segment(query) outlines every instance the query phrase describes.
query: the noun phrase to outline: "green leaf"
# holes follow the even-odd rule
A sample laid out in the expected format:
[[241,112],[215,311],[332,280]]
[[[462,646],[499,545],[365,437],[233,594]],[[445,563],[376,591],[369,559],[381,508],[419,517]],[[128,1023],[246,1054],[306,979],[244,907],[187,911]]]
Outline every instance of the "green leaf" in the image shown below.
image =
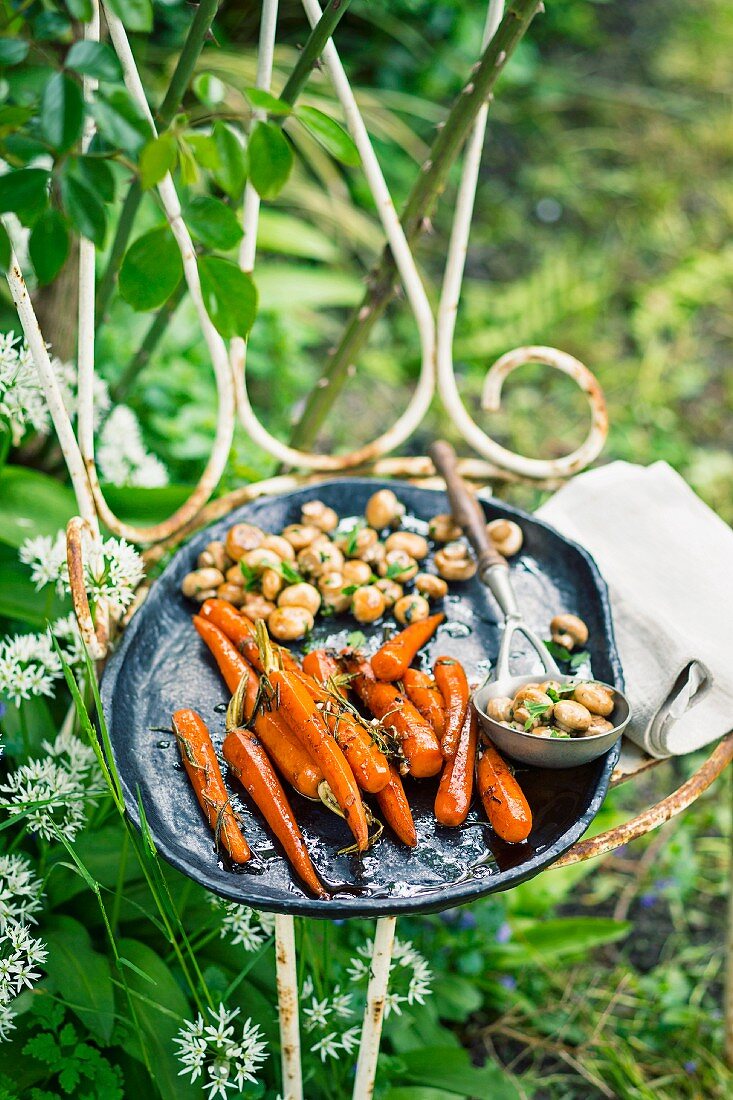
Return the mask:
[[69,250],[69,236],[66,221],[60,212],[49,208],[38,220],[32,230],[29,243],[29,252],[39,284],[44,285],[52,282],[65,263]]
[[114,146],[136,155],[150,135],[150,125],[126,91],[121,88],[104,97],[98,96],[91,105],[91,111],[101,135]]
[[338,257],[338,249],[332,238],[308,222],[276,209],[263,207],[260,214],[257,242],[259,250],[293,256],[332,262]]
[[544,961],[580,954],[624,938],[632,927],[629,923],[601,917],[561,917],[533,922],[526,928],[519,927],[515,933],[517,949],[525,958],[527,953]]
[[246,337],[254,323],[257,307],[257,292],[251,277],[240,270],[235,264],[221,258],[204,256],[199,259],[199,268],[203,298],[210,317],[220,334],[227,340],[235,336]]
[[23,168],[0,176],[0,213],[11,211],[15,213],[21,218],[38,215],[46,206],[48,199],[48,184],[51,176],[48,171],[36,168]]
[[93,949],[88,932],[82,924],[67,916],[53,916],[44,922],[43,937],[49,949],[49,956],[45,964],[46,972],[63,999],[97,1040],[107,1043],[111,1037],[114,1021],[114,996],[109,963],[106,957]]
[[360,162],[360,157],[357,149],[349,134],[335,121],[325,114],[315,108],[303,105],[296,110],[296,116],[298,120],[332,156],[347,166],[358,166]]
[[491,1062],[480,1068],[472,1065],[466,1050],[458,1048],[446,1047],[403,1052],[399,1057],[404,1066],[403,1075],[407,1081],[433,1088],[441,1088],[454,1095],[476,1097],[489,1097],[493,1100],[520,1100],[520,1093],[509,1075],[498,1065]]
[[245,155],[241,142],[231,129],[222,122],[218,121],[213,125],[211,137],[216,158],[216,163],[211,169],[214,180],[231,198],[238,199],[243,189],[247,173]]
[[291,312],[295,308],[307,310],[356,305],[362,300],[364,290],[363,283],[353,272],[321,269],[290,263],[270,263],[258,265],[257,280],[261,311]]
[[248,147],[250,181],[262,198],[273,198],[281,191],[289,176],[293,162],[293,155],[289,144],[279,127],[270,122],[257,122],[253,128]]
[[140,154],[139,163],[140,178],[143,189],[148,189],[154,186],[162,180],[168,172],[172,172],[176,164],[178,153],[175,139],[171,133],[165,133],[160,136],[149,141],[143,148]]
[[233,248],[242,239],[243,231],[232,209],[219,200],[209,196],[198,196],[185,205],[184,219],[192,234],[210,248],[223,251]]
[[0,272],[6,273],[10,265],[11,249],[11,244],[5,227],[0,222]]
[[103,202],[110,203],[114,201],[116,190],[116,184],[113,172],[106,160],[90,155],[85,155],[73,160],[73,171]]
[[29,51],[29,45],[27,41],[21,38],[3,37],[0,37],[0,66],[10,66],[17,65],[25,59]]
[[93,12],[92,0],[65,0],[65,5],[71,16],[80,22],[85,23],[91,20]]
[[[169,967],[154,951],[139,941],[122,938],[118,944],[119,955],[126,960],[125,978],[132,995],[139,1024],[148,1052],[149,1060],[156,1083],[164,1100],[199,1100],[201,1093],[200,1083],[192,1084],[179,1074],[181,1068],[173,1041],[184,1019],[191,1018],[188,1004]],[[134,1057],[141,1060],[142,1054],[139,1039],[132,1033],[121,1039],[123,1048]]]
[[61,179],[61,194],[64,207],[70,219],[80,233],[92,241],[99,248],[103,248],[106,231],[106,215],[104,207],[89,186],[67,171]]
[[226,95],[226,86],[219,78],[209,73],[200,73],[195,78],[192,84],[192,90],[199,100],[206,105],[212,107],[222,103]]
[[93,77],[103,81],[114,81],[122,79],[122,70],[116,55],[108,45],[91,41],[79,40],[74,43],[66,56],[65,66],[81,74]]
[[135,31],[148,31],[152,29],[153,15],[151,0],[108,0],[110,8],[128,30]]
[[104,486],[105,495],[112,510],[129,524],[142,525],[162,522],[167,516],[174,512],[183,504],[190,494],[190,489],[184,485],[170,485],[153,488],[125,487],[109,485]]
[[137,238],[125,255],[119,277],[119,288],[121,296],[137,311],[151,310],[160,307],[175,290],[181,278],[183,270],[179,249],[168,226],[149,231]]
[[37,592],[27,567],[18,560],[16,549],[0,545],[0,616],[24,623],[36,629],[44,629],[48,622],[68,612],[69,608],[68,604],[61,601],[49,587]]
[[244,89],[244,93],[252,107],[258,109],[266,111],[271,115],[282,116],[288,115],[292,113],[292,106],[288,103],[274,96],[270,93],[262,89],[252,87]]
[[55,73],[47,83],[43,93],[40,108],[40,132],[53,148],[59,152],[65,152],[75,143],[81,133],[84,114],[84,103],[81,87],[65,73]]

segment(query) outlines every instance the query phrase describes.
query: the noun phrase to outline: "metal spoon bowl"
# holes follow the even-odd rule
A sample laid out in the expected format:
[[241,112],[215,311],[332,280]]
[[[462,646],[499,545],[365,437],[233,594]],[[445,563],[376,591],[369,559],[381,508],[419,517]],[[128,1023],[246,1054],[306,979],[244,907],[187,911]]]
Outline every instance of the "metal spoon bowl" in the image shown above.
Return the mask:
[[[437,471],[444,477],[453,515],[476,553],[479,578],[491,592],[504,616],[503,632],[493,679],[480,686],[473,699],[481,724],[493,743],[517,760],[547,768],[573,767],[593,760],[607,752],[621,735],[630,718],[630,706],[625,695],[610,685],[605,685],[614,694],[615,706],[611,716],[615,726],[611,731],[585,738],[546,738],[508,727],[488,717],[485,711],[489,699],[499,696],[513,697],[519,687],[553,678],[561,683],[581,682],[579,678],[561,674],[541,638],[524,622],[514,594],[508,563],[492,543],[487,533],[484,513],[458,471],[455,451],[448,442],[440,440],[431,445],[430,454]],[[544,670],[544,675],[511,676],[509,669],[513,638],[521,634],[534,650]]]
[[[550,738],[509,727],[489,717],[486,712],[490,699],[502,696],[513,698],[518,689],[527,685],[543,683],[550,676],[522,675],[484,683],[473,695],[473,703],[481,725],[493,744],[515,760],[538,767],[558,769],[578,766],[592,761],[605,754],[622,735],[630,719],[630,706],[624,694],[612,686],[604,684],[614,697],[614,709],[609,717],[614,729],[596,735],[565,738]],[[588,682],[582,678],[558,674],[551,677],[561,684]]]

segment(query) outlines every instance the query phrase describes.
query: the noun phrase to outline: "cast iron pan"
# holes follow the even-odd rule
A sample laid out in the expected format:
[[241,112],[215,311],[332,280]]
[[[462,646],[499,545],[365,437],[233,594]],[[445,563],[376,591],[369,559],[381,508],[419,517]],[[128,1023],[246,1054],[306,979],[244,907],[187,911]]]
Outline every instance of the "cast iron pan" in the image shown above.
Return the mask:
[[[120,645],[108,663],[102,682],[102,699],[129,814],[139,824],[136,792],[139,787],[147,819],[158,850],[173,866],[219,895],[263,910],[332,918],[441,910],[514,885],[539,873],[581,837],[600,808],[618,755],[618,746],[602,759],[575,769],[551,772],[519,766],[517,774],[533,810],[534,828],[527,843],[513,846],[499,841],[474,808],[465,826],[455,831],[437,825],[431,812],[437,781],[406,782],[419,836],[419,846],[412,852],[386,835],[362,860],[337,852],[352,841],[343,822],[320,806],[292,793],[292,804],[319,872],[331,883],[350,883],[358,893],[339,893],[328,901],[313,900],[300,890],[253,808],[233,781],[230,785],[233,805],[242,815],[245,835],[264,863],[259,873],[235,872],[225,867],[214,851],[213,840],[180,764],[174,737],[163,732],[176,708],[192,707],[203,715],[218,748],[223,737],[226,692],[208,652],[191,625],[192,605],[180,595],[180,582],[209,540],[222,539],[233,522],[248,521],[274,532],[299,519],[302,502],[319,497],[343,516],[362,514],[368,497],[379,487],[392,486],[412,517],[405,525],[420,531],[432,515],[450,510],[444,493],[405,484],[364,479],[342,479],[250,503],[195,536],[172,559],[129,626]],[[580,613],[589,626],[592,673],[601,680],[623,687],[605,584],[589,554],[537,519],[494,501],[484,503],[487,519],[503,516],[518,519],[524,531],[524,548],[511,567],[518,598],[528,623],[546,636],[551,616],[565,609]],[[459,657],[473,680],[483,679],[497,653],[498,611],[487,591],[476,580],[452,586],[445,603],[446,621],[423,655],[427,662],[443,652]],[[358,624],[345,616],[317,621],[315,639],[342,645]],[[382,625],[362,628],[373,651],[382,639]],[[532,670],[529,656],[515,655],[516,672]]]

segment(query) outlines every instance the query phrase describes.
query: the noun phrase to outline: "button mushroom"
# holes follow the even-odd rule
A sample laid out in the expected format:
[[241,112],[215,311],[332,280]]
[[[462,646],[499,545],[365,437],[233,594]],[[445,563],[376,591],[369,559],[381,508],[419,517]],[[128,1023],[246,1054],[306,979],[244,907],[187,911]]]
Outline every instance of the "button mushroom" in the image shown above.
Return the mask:
[[336,512],[319,500],[312,500],[303,504],[301,510],[301,518],[304,525],[311,525],[323,532],[329,532],[335,529],[338,525],[338,516]]
[[338,539],[336,545],[340,548],[347,558],[361,558],[363,554],[378,542],[378,536],[377,531],[370,527],[356,527]]
[[376,582],[376,586],[383,594],[387,609],[392,608],[402,597],[404,593],[401,585],[388,578],[382,578]]
[[227,583],[241,587],[244,587],[244,577],[241,568],[239,564],[235,564],[228,568],[225,574],[225,578]]
[[416,575],[415,580],[415,588],[424,598],[435,600],[444,598],[448,592],[448,586],[445,580],[433,574],[423,572]]
[[344,564],[344,557],[340,549],[325,536],[321,537],[299,552],[297,556],[298,569],[303,575],[316,578],[330,572],[341,571]]
[[487,707],[487,715],[492,719],[505,725],[511,721],[513,701],[508,697],[499,696],[489,700]]
[[268,630],[273,637],[281,641],[294,641],[302,638],[313,628],[314,622],[313,616],[307,608],[298,606],[277,607],[270,615],[267,621]]
[[372,578],[372,571],[369,565],[365,562],[358,559],[352,559],[345,563],[342,570],[346,586],[355,585],[359,586],[369,584]]
[[314,617],[321,606],[321,595],[317,588],[310,584],[303,582],[287,586],[280,594],[277,601],[279,607],[305,607]]
[[273,551],[282,560],[292,561],[295,560],[295,551],[292,545],[286,538],[276,535],[267,535],[260,545],[260,549],[267,549]]
[[322,533],[316,525],[290,524],[283,529],[281,536],[287,540],[296,552],[301,550],[319,538]]
[[260,546],[265,537],[265,533],[259,527],[244,523],[234,525],[228,532],[226,538],[226,552],[232,560],[239,561],[245,553]]
[[244,587],[226,582],[217,587],[216,592],[216,596],[220,599],[225,600],[236,607],[240,607],[244,602],[246,594]]
[[514,701],[517,706],[523,704],[531,703],[536,706],[542,706],[547,708],[545,715],[542,717],[548,717],[552,714],[553,703],[552,699],[536,684],[529,684],[519,689],[515,694]]
[[574,649],[576,645],[583,645],[587,642],[589,634],[586,624],[578,617],[569,613],[564,613],[554,617],[551,621],[550,626],[553,641],[570,651]]
[[521,527],[513,521],[501,517],[486,524],[486,531],[495,547],[503,556],[508,557],[518,553],[523,544],[523,533]]
[[386,608],[386,603],[384,595],[375,585],[367,585],[357,589],[352,598],[352,612],[357,621],[364,623],[376,621],[383,615]]
[[378,567],[378,571],[381,576],[404,584],[416,576],[419,568],[418,563],[408,554],[402,550],[393,550],[386,553],[384,560]]
[[447,542],[453,542],[461,537],[462,531],[450,514],[440,514],[433,517],[429,522],[428,529],[429,537],[435,541],[444,543]]
[[466,545],[459,542],[450,542],[435,554],[435,565],[441,577],[448,581],[460,581],[467,580],[475,575],[477,568],[477,563],[471,556]]
[[217,588],[224,583],[224,577],[221,571],[213,567],[207,567],[190,572],[185,576],[181,584],[181,590],[184,596],[202,602],[206,599],[213,597]]
[[197,564],[200,568],[209,567],[213,567],[219,570],[224,574],[231,564],[231,559],[227,553],[226,548],[224,543],[220,541],[211,541],[199,555]]
[[275,609],[275,604],[260,594],[255,592],[245,594],[244,602],[241,609],[247,617],[253,621],[260,619],[268,620],[270,616]]
[[260,584],[262,595],[269,600],[275,600],[282,589],[284,585],[284,580],[279,570],[270,568],[266,568],[261,576]]
[[557,728],[576,736],[581,735],[586,732],[591,722],[591,715],[587,708],[581,704],[572,700],[562,700],[554,706],[554,723]]
[[405,507],[398,499],[393,491],[389,489],[382,489],[372,495],[366,505],[365,514],[368,523],[373,529],[380,530],[389,527],[398,527],[405,512]]
[[371,569],[376,573],[379,566],[384,560],[386,553],[385,544],[381,542],[377,541],[363,551],[360,557],[360,560],[370,565]]
[[272,550],[263,547],[259,547],[248,551],[242,556],[241,561],[246,569],[254,573],[261,574],[268,569],[279,572],[282,559]]
[[429,547],[426,539],[422,536],[416,533],[408,531],[400,531],[392,534],[386,539],[385,546],[387,552],[395,550],[402,550],[416,560],[421,560],[427,556],[429,551]]
[[406,625],[426,619],[430,613],[430,608],[427,600],[422,596],[415,594],[410,594],[402,597],[396,601],[393,610],[394,616],[399,623]]
[[592,681],[579,684],[574,690],[572,698],[587,708],[592,714],[607,717],[614,709],[614,700],[612,692],[604,686]]
[[341,572],[335,571],[321,575],[318,579],[317,585],[323,599],[323,604],[337,613],[346,611],[351,603],[351,594],[344,593],[344,589],[348,587],[348,583]]
[[601,716],[596,714],[592,714],[590,724],[585,732],[585,736],[594,736],[610,732],[614,727],[612,722]]

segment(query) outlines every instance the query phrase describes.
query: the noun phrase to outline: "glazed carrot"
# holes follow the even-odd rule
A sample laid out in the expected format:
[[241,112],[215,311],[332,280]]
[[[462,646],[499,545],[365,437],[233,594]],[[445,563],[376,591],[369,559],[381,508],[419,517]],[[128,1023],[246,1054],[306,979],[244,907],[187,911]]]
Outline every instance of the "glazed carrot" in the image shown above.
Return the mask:
[[419,670],[408,668],[402,678],[407,696],[419,712],[433,728],[438,738],[442,740],[445,725],[444,704],[443,696],[434,679],[428,674]]
[[291,865],[302,881],[312,893],[321,898],[328,897],[316,874],[303,838],[285,793],[264,751],[251,731],[236,727],[228,733],[223,744],[223,753],[233,773],[255,803],[272,831],[281,844]]
[[[235,645],[244,656],[257,671],[262,672],[263,668],[256,640],[256,626],[250,619],[227,601],[215,597],[205,601],[200,610],[199,615],[217,626]],[[298,667],[297,662],[285,647],[275,647],[282,658],[284,667]]]
[[315,649],[310,651],[303,657],[302,664],[303,671],[319,683],[325,685],[329,679],[338,678],[341,672],[337,659],[325,649]]
[[443,613],[438,613],[418,622],[413,623],[387,641],[370,660],[377,680],[394,681],[402,678],[417,653],[432,636],[445,617]]
[[477,717],[474,710],[471,706],[467,711],[456,751],[452,758],[446,760],[435,801],[434,810],[437,821],[444,826],[457,827],[465,821],[470,807],[473,791],[476,752],[478,737]]
[[442,656],[437,659],[433,668],[435,679],[443,697],[445,706],[445,726],[441,745],[445,759],[450,759],[455,753],[464,723],[469,701],[469,688],[465,672],[459,662],[450,657]]
[[[285,722],[279,720],[274,713],[260,708],[253,721],[252,725],[273,762],[282,775],[300,794],[312,799],[318,799],[318,787],[324,777],[321,770]],[[244,717],[249,723],[255,710],[259,686],[259,676],[239,652],[231,641],[210,621],[194,615],[193,620],[196,629],[212,653],[229,690],[234,694],[243,676],[248,675],[244,696]]]
[[201,807],[215,833],[217,849],[220,841],[235,863],[246,863],[251,857],[251,850],[241,831],[237,817],[232,808],[209,732],[202,718],[194,710],[182,709],[175,712],[172,719],[173,729],[179,744],[182,761]]
[[355,655],[345,657],[348,669],[356,673],[353,683],[359,697],[372,714],[381,720],[384,726],[392,730],[399,741],[411,774],[418,778],[434,776],[440,771],[443,761],[439,743],[432,728],[420,714],[407,697],[403,695],[391,684],[375,680],[369,662],[361,660]]
[[518,843],[527,839],[532,829],[532,818],[531,811],[526,799],[509,767],[493,746],[487,746],[478,762],[477,773],[478,789],[489,821],[498,836],[509,843]]
[[367,729],[331,694],[311,677],[301,673],[301,678],[313,700],[318,706],[328,728],[344,755],[360,788],[369,793],[376,793],[385,787],[389,780],[389,769],[387,759],[374,743]]
[[410,808],[398,770],[394,765],[390,764],[390,779],[386,787],[377,794],[376,801],[387,823],[401,841],[410,847],[417,847],[417,836]]
[[358,786],[343,753],[330,733],[323,717],[303,680],[301,670],[279,669],[263,622],[261,626],[263,659],[269,681],[277,701],[277,713],[281,714],[292,730],[320,767],[335,799],[340,807],[357,843],[358,851],[364,851],[368,846],[368,830],[365,812]]

